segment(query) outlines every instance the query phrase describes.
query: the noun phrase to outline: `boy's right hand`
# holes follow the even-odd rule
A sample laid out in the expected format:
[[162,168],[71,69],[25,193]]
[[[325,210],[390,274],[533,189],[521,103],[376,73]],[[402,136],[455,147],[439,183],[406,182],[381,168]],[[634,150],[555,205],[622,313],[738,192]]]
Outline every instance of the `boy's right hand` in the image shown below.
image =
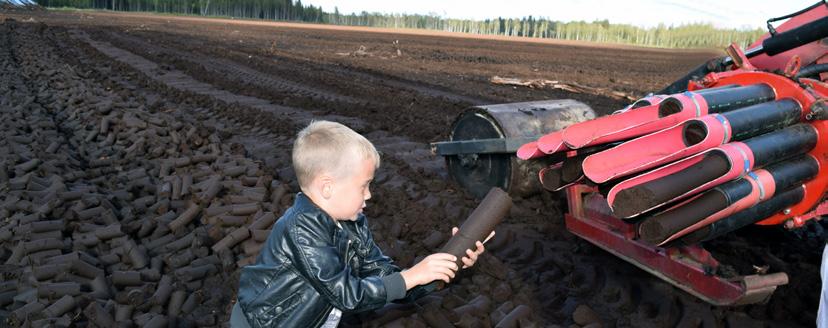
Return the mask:
[[406,291],[419,285],[424,285],[436,280],[441,280],[448,283],[454,278],[455,273],[458,269],[455,256],[447,253],[437,253],[428,256],[409,269],[401,272],[406,285]]

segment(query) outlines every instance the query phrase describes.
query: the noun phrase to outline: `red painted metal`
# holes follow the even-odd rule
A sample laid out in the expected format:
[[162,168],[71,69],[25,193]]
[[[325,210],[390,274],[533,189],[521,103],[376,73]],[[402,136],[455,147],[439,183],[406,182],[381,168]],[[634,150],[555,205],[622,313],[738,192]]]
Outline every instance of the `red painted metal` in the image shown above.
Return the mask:
[[[566,188],[569,211],[565,216],[567,228],[576,235],[714,305],[735,305],[766,301],[776,288],[787,283],[787,274],[779,273],[724,278],[714,275],[719,264],[711,254],[698,245],[666,248],[646,244],[638,239],[636,225],[612,215],[610,205],[620,189],[649,181],[676,172],[696,162],[709,151],[727,152],[731,167],[727,174],[692,190],[677,198],[679,206],[698,196],[698,192],[742,175],[753,169],[752,153],[742,143],[734,142],[713,148],[705,142],[697,149],[685,152],[676,131],[681,129],[680,123],[688,119],[711,120],[704,99],[691,91],[733,84],[742,86],[763,83],[773,88],[778,99],[795,99],[803,108],[801,120],[815,126],[819,137],[816,147],[808,153],[818,160],[821,169],[828,166],[828,121],[810,121],[812,105],[828,97],[828,73],[821,74],[819,79],[792,79],[799,66],[828,62],[828,42],[814,42],[774,56],[760,55],[748,59],[737,46],[727,49],[736,64],[727,72],[709,74],[701,80],[689,82],[687,93],[672,95],[686,110],[660,119],[657,108],[666,95],[658,95],[610,115],[577,124],[545,136],[521,151],[521,157],[530,158],[600,144],[638,138],[610,150],[587,157],[583,165],[585,174],[593,181],[600,183],[662,165],[667,165],[620,183],[611,189],[605,199],[596,188],[579,182]],[[784,223],[787,228],[800,227],[808,220],[828,214],[828,201],[822,203],[828,184],[828,170],[822,169],[816,178],[804,183],[805,195],[800,203],[758,223],[767,225]],[[818,6],[806,13],[790,19],[776,28],[779,33],[828,15],[827,6]],[[753,194],[706,219],[712,221],[753,204],[759,199],[757,187]],[[667,154],[659,156],[649,153],[650,148]],[[773,191],[766,188],[764,198],[772,197]],[[765,35],[749,48],[760,46]],[[787,76],[770,72],[785,72]],[[606,167],[611,160],[614,167]],[[748,158],[742,158],[743,151]]]
[[[730,126],[725,124],[726,120],[720,120],[716,118],[718,114],[714,114],[683,122],[678,125],[634,139],[607,150],[586,157],[583,163],[584,174],[591,180],[597,183],[602,183],[612,179],[640,172],[722,145],[730,140]],[[697,121],[706,127],[707,134],[703,140],[688,147],[683,140],[684,129],[692,121]]]
[[539,150],[537,146],[538,142],[531,142],[521,146],[517,151],[516,156],[523,160],[527,160],[544,156],[547,154]]
[[[793,56],[799,55],[803,64],[809,64],[814,62],[819,58],[828,53],[828,44],[821,42],[814,42],[809,44],[777,54],[773,56],[769,56],[762,54],[751,58],[750,61],[753,65],[761,69],[770,70],[784,70],[785,66]],[[775,28],[778,33],[784,32],[807,23],[823,17],[828,16],[828,8],[825,6],[817,6],[816,8],[792,18]],[[750,49],[761,45],[763,40],[771,36],[767,33],[749,47]]]
[[718,262],[705,250],[697,246],[668,249],[647,245],[635,239],[635,226],[606,214],[606,203],[600,196],[582,185],[575,185],[566,190],[571,212],[565,216],[567,229],[578,236],[615,255],[635,265],[712,304],[722,306],[754,303],[767,300],[776,288],[787,283],[787,274],[778,273],[762,276],[743,276],[727,279],[714,275]]
[[537,148],[541,151],[547,154],[557,153],[563,151],[570,149],[563,143],[562,136],[563,131],[559,130],[548,134],[538,139],[537,144]]
[[650,133],[671,125],[670,122],[663,123],[658,123],[659,119],[658,114],[658,103],[646,106],[572,125],[563,130],[561,138],[564,143],[570,148],[576,149],[588,146],[623,140],[639,136],[643,134]]

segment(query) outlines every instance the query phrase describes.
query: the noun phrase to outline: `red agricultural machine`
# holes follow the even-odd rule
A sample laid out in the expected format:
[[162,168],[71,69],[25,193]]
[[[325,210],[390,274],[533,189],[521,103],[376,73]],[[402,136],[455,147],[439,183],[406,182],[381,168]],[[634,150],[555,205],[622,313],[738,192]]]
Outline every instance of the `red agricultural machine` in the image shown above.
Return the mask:
[[[710,60],[658,93],[646,97],[610,115],[597,118],[591,108],[571,99],[481,106],[464,113],[453,123],[450,141],[432,144],[434,153],[445,156],[449,172],[458,183],[480,197],[494,185],[517,195],[543,190],[565,190],[568,203],[566,226],[572,233],[714,305],[745,304],[766,301],[777,287],[787,283],[789,277],[783,272],[724,277],[717,273],[719,264],[700,244],[751,224],[780,225],[792,229],[828,213],[828,202],[823,202],[828,186],[828,33],[828,4],[824,1],[796,13],[768,21],[769,33],[743,52],[736,44],[727,48],[727,56]],[[770,23],[786,19],[776,28]]]

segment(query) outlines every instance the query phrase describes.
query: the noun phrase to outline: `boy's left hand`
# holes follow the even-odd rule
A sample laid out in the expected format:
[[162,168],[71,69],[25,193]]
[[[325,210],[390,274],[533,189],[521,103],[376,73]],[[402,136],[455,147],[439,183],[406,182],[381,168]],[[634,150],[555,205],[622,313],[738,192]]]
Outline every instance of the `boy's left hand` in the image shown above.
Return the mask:
[[[473,251],[469,249],[466,250],[466,256],[461,259],[464,264],[463,269],[473,266],[477,259],[479,255],[483,253],[485,250],[484,244],[489,240],[495,235],[495,231],[492,231],[488,237],[482,242],[476,241],[477,250]],[[456,234],[460,229],[456,227],[453,227],[451,232],[452,236]]]

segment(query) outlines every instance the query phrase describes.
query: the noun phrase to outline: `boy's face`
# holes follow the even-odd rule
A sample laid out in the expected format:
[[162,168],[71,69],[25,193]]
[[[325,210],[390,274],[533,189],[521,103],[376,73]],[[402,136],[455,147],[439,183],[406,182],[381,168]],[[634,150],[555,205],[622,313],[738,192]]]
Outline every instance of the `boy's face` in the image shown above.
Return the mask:
[[356,167],[349,170],[352,174],[345,174],[345,176],[335,179],[331,186],[330,198],[328,200],[330,208],[325,209],[335,220],[356,220],[357,216],[366,205],[365,201],[371,198],[370,187],[370,183],[374,177],[375,163],[369,159],[356,160]]

